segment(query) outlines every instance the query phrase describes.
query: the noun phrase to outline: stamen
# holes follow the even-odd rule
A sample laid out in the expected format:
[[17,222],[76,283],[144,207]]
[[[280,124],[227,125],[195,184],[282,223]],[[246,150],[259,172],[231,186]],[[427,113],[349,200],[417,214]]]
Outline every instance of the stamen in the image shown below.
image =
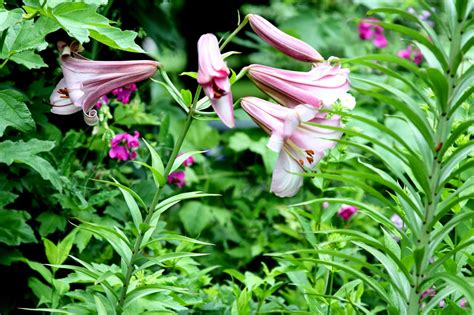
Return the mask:
[[227,94],[226,91],[218,87],[214,81],[213,82],[213,88],[214,96],[215,98],[219,98],[222,97],[222,96]]
[[300,160],[298,161],[301,166],[304,166],[304,161],[302,160]]
[[306,158],[307,160],[310,164],[314,162],[314,159],[312,157],[308,157]]
[[306,154],[310,156],[311,158],[314,154],[314,151],[312,150],[305,150]]

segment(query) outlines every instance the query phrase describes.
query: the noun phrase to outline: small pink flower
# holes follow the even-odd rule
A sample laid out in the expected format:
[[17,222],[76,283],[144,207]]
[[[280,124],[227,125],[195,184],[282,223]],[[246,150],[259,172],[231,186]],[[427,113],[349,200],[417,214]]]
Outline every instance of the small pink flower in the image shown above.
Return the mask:
[[459,300],[459,305],[461,308],[465,308],[467,306],[467,302],[465,298],[461,298],[460,302]]
[[379,35],[376,35],[373,41],[374,46],[378,48],[385,48],[388,44],[388,42],[386,38],[383,34]]
[[445,300],[441,300],[439,303],[439,307],[442,308],[443,308],[447,305],[446,304]]
[[432,297],[436,295],[436,291],[431,287],[429,288],[421,294],[421,297],[422,299],[426,297]]
[[329,202],[324,202],[323,201],[322,206],[323,209],[327,209],[329,206],[330,205]]
[[194,164],[195,162],[194,158],[191,156],[187,158],[183,163],[184,166],[187,167],[188,167]]
[[132,93],[133,92],[137,90],[137,87],[135,83],[132,83],[116,89],[112,91],[112,94],[116,95],[118,101],[123,103],[124,104],[129,104],[131,95]]
[[403,49],[398,52],[397,55],[402,58],[409,60],[411,60],[412,46],[409,46],[405,49]]
[[374,18],[369,18],[367,19],[362,19],[358,26],[359,38],[362,40],[372,40],[375,47],[380,48],[384,48],[389,44],[384,34],[384,30],[382,26],[371,23],[374,22],[379,22],[379,20]]
[[338,214],[343,220],[348,221],[358,210],[358,208],[354,206],[350,205],[343,204],[340,209],[339,208]]
[[402,231],[404,228],[404,223],[401,217],[397,214],[393,214],[391,217],[391,221],[392,221],[398,230]]
[[169,184],[176,184],[177,187],[182,188],[185,186],[185,172],[183,171],[177,171],[170,174],[169,174],[167,179]]
[[139,139],[138,139],[140,135],[138,131],[135,131],[133,136],[127,133],[117,134],[111,141],[111,148],[109,151],[109,157],[124,161],[128,160],[132,160],[136,158],[137,154],[134,149],[139,146]]
[[105,95],[103,96],[101,96],[98,101],[97,101],[95,106],[96,106],[97,109],[99,109],[104,105],[109,103],[109,100],[107,96]]
[[415,49],[414,52],[414,56],[413,61],[416,65],[420,65],[423,59],[423,55],[420,49]]

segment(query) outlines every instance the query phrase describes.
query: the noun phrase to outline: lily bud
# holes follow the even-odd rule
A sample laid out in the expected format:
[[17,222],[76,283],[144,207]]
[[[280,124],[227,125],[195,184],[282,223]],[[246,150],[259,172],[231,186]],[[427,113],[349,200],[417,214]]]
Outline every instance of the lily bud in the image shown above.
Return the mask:
[[308,44],[298,39],[283,32],[268,21],[259,15],[249,14],[249,21],[252,28],[257,35],[272,46],[285,54],[297,60],[305,62],[314,62],[312,63],[322,62],[324,59],[315,49]]

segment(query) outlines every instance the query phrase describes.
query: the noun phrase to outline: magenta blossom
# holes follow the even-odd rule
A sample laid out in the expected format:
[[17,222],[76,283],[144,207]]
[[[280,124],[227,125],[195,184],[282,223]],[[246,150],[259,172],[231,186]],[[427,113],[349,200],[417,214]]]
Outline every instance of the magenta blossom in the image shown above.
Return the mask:
[[194,158],[191,156],[189,156],[183,163],[184,166],[187,167],[192,166],[195,162]]
[[170,174],[169,174],[167,179],[169,184],[176,184],[177,187],[182,188],[184,187],[186,183],[185,180],[185,172],[183,171],[177,171]]
[[369,18],[367,19],[362,19],[358,26],[359,38],[363,40],[372,40],[375,47],[380,48],[384,48],[389,44],[384,34],[384,28],[379,25],[372,23],[375,22],[379,22],[379,20],[374,18]]
[[198,42],[198,51],[199,65],[197,81],[203,88],[206,95],[210,100],[212,106],[219,117],[225,125],[231,128],[234,127],[234,112],[233,103],[229,78],[230,71],[222,57],[217,39],[213,34],[206,34],[201,36]]
[[255,33],[266,42],[283,53],[297,60],[307,62],[320,62],[325,59],[312,47],[303,41],[300,40],[283,32],[261,16],[253,14],[248,15],[250,24]]
[[359,210],[357,207],[350,205],[342,204],[341,208],[339,209],[338,214],[343,220],[347,221]]
[[137,87],[135,83],[131,83],[119,88],[112,90],[112,94],[116,95],[118,101],[123,103],[124,104],[129,104],[131,95],[132,93],[133,92],[137,90]]
[[426,297],[432,297],[436,295],[436,291],[431,287],[430,287],[421,294],[421,299],[425,298]]
[[422,64],[421,63],[423,59],[423,55],[420,49],[416,48],[415,50],[410,44],[406,49],[403,49],[398,52],[397,55],[402,58],[413,61],[416,65]]
[[467,302],[465,298],[461,298],[460,302],[459,300],[459,305],[461,308],[465,308],[467,306]]
[[131,160],[136,159],[137,153],[133,150],[139,146],[139,137],[140,135],[138,131],[135,131],[133,136],[127,133],[117,134],[111,141],[111,149],[109,150],[109,154],[110,158],[114,158],[118,160],[124,160],[122,161]]
[[344,98],[350,87],[348,76],[350,70],[346,69],[341,69],[339,65],[333,66],[326,62],[315,65],[310,71],[304,72],[285,70],[270,67],[262,65],[252,65],[248,66],[248,76],[261,90],[281,104],[292,108],[300,104],[309,104],[316,108],[324,107],[328,108],[339,99]]
[[97,112],[94,107],[100,97],[118,88],[134,82],[142,81],[152,76],[159,65],[157,62],[148,60],[120,61],[96,61],[90,60],[80,55],[77,51],[77,45],[73,45],[69,46],[64,43],[60,42],[59,47],[61,51],[61,66],[64,77],[60,81],[54,90],[50,98],[50,102],[53,106],[51,112],[62,115],[68,115],[82,110],[84,114],[84,118],[87,124],[92,125],[96,124],[98,120]]
[[108,104],[109,102],[109,100],[107,96],[105,94],[103,97],[102,95],[96,103],[95,106],[98,110],[99,109],[104,105]]
[[304,172],[305,168],[312,169],[324,155],[327,150],[335,146],[335,142],[329,139],[338,139],[342,136],[341,132],[311,125],[308,122],[332,126],[340,126],[340,117],[336,116],[330,118],[322,117],[316,108],[307,104],[303,104],[289,108],[254,97],[244,97],[241,101],[241,106],[262,129],[271,135],[267,147],[279,155],[272,177],[271,192],[280,197],[290,197],[295,195],[303,184],[303,177],[296,174]]

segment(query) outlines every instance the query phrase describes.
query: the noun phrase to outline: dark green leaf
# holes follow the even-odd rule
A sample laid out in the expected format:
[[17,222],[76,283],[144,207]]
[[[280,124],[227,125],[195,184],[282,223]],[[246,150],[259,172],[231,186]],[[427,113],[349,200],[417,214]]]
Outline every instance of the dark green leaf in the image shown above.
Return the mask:
[[0,137],[2,136],[5,130],[9,125],[23,132],[27,132],[31,131],[35,129],[35,123],[33,119],[29,110],[24,102],[27,99],[22,94],[14,90],[0,90],[0,111],[3,115],[0,115]]
[[0,242],[12,246],[16,246],[22,243],[33,243],[37,242],[36,238],[32,229],[26,222],[27,220],[31,218],[29,214],[25,211],[21,211],[0,209]]

